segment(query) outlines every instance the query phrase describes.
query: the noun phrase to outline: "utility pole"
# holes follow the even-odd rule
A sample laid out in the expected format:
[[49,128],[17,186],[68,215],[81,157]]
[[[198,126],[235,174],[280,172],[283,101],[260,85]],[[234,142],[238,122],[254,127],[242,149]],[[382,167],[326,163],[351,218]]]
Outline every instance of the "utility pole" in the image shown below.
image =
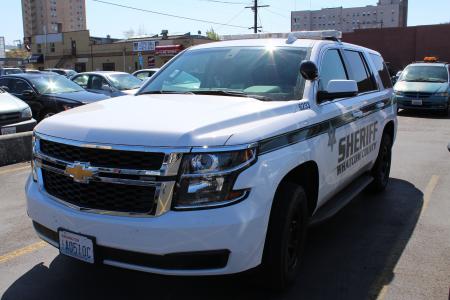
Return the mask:
[[263,28],[260,26],[258,26],[258,8],[269,7],[269,5],[258,5],[258,0],[254,0],[254,2],[253,6],[249,6],[245,8],[250,8],[253,10],[254,14],[254,26],[249,28],[250,29],[254,29],[254,33],[256,33],[258,32],[258,28]]

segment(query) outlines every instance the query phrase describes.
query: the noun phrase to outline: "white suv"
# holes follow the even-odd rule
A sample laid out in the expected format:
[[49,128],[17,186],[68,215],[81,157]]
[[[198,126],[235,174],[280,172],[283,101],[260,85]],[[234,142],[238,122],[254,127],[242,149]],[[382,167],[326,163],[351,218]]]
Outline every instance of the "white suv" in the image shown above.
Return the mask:
[[33,170],[26,186],[28,213],[40,237],[60,249],[61,253],[91,263],[102,263],[119,267],[162,274],[183,275],[211,275],[236,273],[256,268],[272,286],[281,288],[293,281],[298,267],[308,225],[321,222],[335,213],[366,187],[374,191],[382,191],[388,183],[392,148],[397,125],[395,105],[392,101],[392,88],[388,72],[380,54],[372,50],[340,42],[338,32],[293,32],[286,38],[270,39],[258,38],[219,42],[189,48],[168,63],[140,89],[136,96],[125,96],[79,107],[44,120],[35,130]]

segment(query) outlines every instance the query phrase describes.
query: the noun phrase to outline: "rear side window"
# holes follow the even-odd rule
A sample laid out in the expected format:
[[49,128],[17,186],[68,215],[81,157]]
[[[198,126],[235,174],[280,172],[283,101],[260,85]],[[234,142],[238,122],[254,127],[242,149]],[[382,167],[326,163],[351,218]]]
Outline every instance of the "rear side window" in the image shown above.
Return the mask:
[[82,87],[86,89],[88,85],[88,81],[89,77],[88,75],[81,75],[73,79],[73,81]]
[[374,54],[370,54],[371,58],[380,77],[383,85],[385,89],[392,88],[392,82],[389,73],[388,69],[381,56]]
[[340,55],[337,49],[328,50],[325,54],[321,65],[319,75],[320,73],[319,90],[322,91],[326,91],[329,81],[334,80],[348,80],[347,75]]
[[346,63],[349,64],[349,68],[350,72],[349,77],[350,80],[354,80],[357,82],[359,93],[363,93],[372,91],[377,90],[377,87],[365,61],[364,58],[360,52],[349,50],[344,50],[344,55],[346,59]]

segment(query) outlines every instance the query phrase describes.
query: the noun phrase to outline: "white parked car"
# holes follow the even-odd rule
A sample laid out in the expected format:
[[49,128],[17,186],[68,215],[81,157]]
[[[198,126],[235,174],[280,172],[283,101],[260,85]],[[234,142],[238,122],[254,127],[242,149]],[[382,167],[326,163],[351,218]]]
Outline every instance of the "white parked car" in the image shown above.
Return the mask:
[[12,134],[21,132],[32,131],[36,124],[36,120],[33,119],[32,112],[29,106],[23,101],[14,96],[7,92],[8,88],[0,85],[0,135]]
[[258,267],[268,285],[283,288],[293,281],[299,267],[307,226],[323,221],[335,213],[366,187],[375,192],[382,191],[388,183],[391,159],[391,150],[395,137],[397,122],[390,78],[379,52],[338,41],[339,31],[293,33],[278,39],[254,38],[205,44],[189,48],[167,64],[133,96],[122,97],[126,101],[107,100],[70,110],[44,120],[35,129],[33,172],[26,185],[29,213],[39,237],[60,249],[61,253],[89,263],[96,262],[139,271],[176,275],[213,275],[237,273]]

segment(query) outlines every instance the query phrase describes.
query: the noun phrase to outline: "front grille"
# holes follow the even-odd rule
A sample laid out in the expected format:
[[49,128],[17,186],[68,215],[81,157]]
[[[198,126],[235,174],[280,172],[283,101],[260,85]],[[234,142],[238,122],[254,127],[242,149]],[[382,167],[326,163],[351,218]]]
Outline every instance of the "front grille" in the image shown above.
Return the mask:
[[40,151],[44,154],[49,156],[55,158],[69,162],[89,162],[91,166],[110,168],[130,169],[143,170],[158,170],[161,168],[164,158],[164,153],[153,153],[133,151],[111,150],[80,147],[40,139]]
[[427,98],[431,96],[432,94],[433,93],[421,92],[404,92],[404,96],[417,99]]
[[155,191],[155,187],[114,184],[91,181],[89,184],[85,184],[74,182],[72,178],[66,176],[42,169],[43,180],[46,191],[51,195],[63,201],[77,206],[83,208],[101,210],[115,212],[144,214],[154,214],[156,207],[154,199]]
[[4,113],[0,114],[0,124],[3,125],[8,124],[12,124],[20,122],[21,118],[21,113],[19,112],[14,112],[12,113]]

